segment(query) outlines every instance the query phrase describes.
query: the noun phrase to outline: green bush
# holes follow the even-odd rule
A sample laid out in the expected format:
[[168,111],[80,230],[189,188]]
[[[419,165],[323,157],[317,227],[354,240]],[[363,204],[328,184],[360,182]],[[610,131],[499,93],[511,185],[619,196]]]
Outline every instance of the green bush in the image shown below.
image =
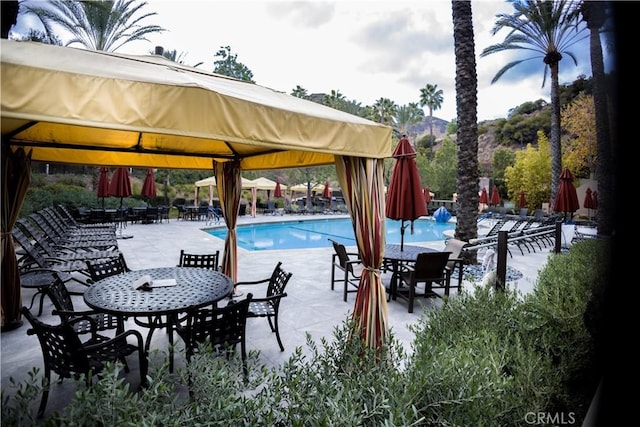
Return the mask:
[[[44,422],[48,425],[156,425],[189,426],[193,425],[360,426],[398,425],[521,426],[531,424],[531,414],[565,414],[580,425],[599,381],[597,358],[597,339],[601,326],[599,303],[609,272],[609,242],[594,239],[575,244],[567,254],[552,255],[542,270],[532,293],[524,296],[510,290],[502,292],[481,286],[444,301],[443,308],[425,313],[411,329],[416,335],[409,355],[390,332],[386,346],[376,351],[369,349],[351,335],[352,325],[347,321],[335,328],[332,340],[322,338],[319,344],[307,337],[306,353],[299,346],[285,364],[271,369],[259,363],[259,352],[249,353],[249,379],[244,381],[238,358],[212,357],[211,350],[203,347],[186,369],[170,374],[165,365],[150,371],[150,386],[134,394],[120,375],[121,365],[108,369],[92,387],[78,380],[74,400],[60,413],[54,414]],[[2,389],[2,421],[8,425],[29,425],[32,415],[27,408],[33,408],[40,395],[35,372],[10,396]],[[181,400],[177,390],[192,390],[191,396]]]

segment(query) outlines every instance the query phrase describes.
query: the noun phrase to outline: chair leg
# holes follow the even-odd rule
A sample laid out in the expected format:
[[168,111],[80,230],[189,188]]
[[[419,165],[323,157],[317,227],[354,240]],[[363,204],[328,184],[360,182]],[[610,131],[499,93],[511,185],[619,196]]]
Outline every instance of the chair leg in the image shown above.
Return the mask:
[[42,418],[47,404],[50,385],[51,384],[50,377],[50,369],[45,367],[45,372],[44,376],[45,380],[44,386],[42,392],[42,396],[41,400],[37,414],[37,418]]
[[408,307],[408,313],[413,313],[414,304],[415,290],[415,286],[416,286],[414,282],[410,283],[409,286]]
[[282,352],[283,350],[284,352],[284,347],[280,336],[278,324],[278,320],[277,315],[274,319],[274,330],[278,344]]

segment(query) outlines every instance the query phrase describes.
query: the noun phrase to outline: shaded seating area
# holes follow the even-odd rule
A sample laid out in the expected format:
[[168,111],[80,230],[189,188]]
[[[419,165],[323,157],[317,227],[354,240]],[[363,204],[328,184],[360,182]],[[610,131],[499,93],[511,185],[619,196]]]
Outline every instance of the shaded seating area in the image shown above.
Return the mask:
[[[278,262],[273,271],[270,277],[261,280],[253,281],[237,282],[235,286],[266,286],[264,297],[253,298],[250,304],[247,316],[250,318],[266,318],[269,324],[271,330],[276,336],[277,341],[281,351],[285,350],[281,339],[278,322],[280,303],[282,299],[287,296],[285,289],[293,273],[285,271],[282,267],[282,262]],[[256,295],[255,290],[253,295]]]

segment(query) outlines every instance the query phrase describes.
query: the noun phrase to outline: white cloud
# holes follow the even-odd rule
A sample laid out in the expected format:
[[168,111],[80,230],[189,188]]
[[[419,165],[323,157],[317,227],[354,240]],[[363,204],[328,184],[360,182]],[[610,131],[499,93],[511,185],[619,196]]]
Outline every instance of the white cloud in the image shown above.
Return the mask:
[[[456,116],[455,97],[455,65],[451,8],[449,0],[417,1],[312,1],[308,2],[244,1],[149,0],[143,11],[158,13],[144,22],[161,25],[169,31],[163,34],[149,36],[150,42],[132,44],[121,51],[131,53],[148,53],[157,45],[187,53],[184,61],[188,64],[202,63],[201,69],[212,70],[215,52],[222,46],[230,46],[233,54],[254,73],[254,80],[259,84],[288,93],[299,84],[312,93],[338,90],[347,98],[369,106],[383,96],[401,105],[419,101],[420,89],[427,84],[437,84],[444,93],[444,101],[441,109],[434,112],[434,116],[449,120]],[[496,54],[480,59],[479,54],[485,47],[503,41],[504,35],[490,36],[496,13],[512,13],[512,5],[503,1],[487,0],[472,2],[478,83],[478,120],[505,117],[510,109],[524,102],[549,98],[549,82],[541,89],[544,68],[541,59],[534,59],[511,70],[496,83],[491,85],[491,79],[502,66],[515,58],[511,53]],[[560,62],[561,83],[569,83],[582,74],[590,77],[587,39],[571,50],[580,57],[580,67],[575,67],[570,57]]]

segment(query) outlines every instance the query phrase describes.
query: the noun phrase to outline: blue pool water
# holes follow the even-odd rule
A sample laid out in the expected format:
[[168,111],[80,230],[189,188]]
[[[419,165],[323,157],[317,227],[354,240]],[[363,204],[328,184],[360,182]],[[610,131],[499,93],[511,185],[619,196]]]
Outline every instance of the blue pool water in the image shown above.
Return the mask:
[[[237,227],[238,239],[238,246],[247,250],[254,251],[288,249],[301,249],[327,247],[331,246],[330,238],[348,246],[356,245],[352,226],[350,218],[344,219],[327,219],[273,222],[263,224],[241,225]],[[405,222],[406,227],[404,237],[404,243],[410,243],[445,240],[444,231],[455,229],[455,223],[440,223],[430,219],[421,219],[414,222],[414,235],[410,231],[409,222]],[[401,237],[401,221],[386,219],[386,243],[400,243]],[[207,230],[208,234],[224,240],[228,231],[224,228]]]

